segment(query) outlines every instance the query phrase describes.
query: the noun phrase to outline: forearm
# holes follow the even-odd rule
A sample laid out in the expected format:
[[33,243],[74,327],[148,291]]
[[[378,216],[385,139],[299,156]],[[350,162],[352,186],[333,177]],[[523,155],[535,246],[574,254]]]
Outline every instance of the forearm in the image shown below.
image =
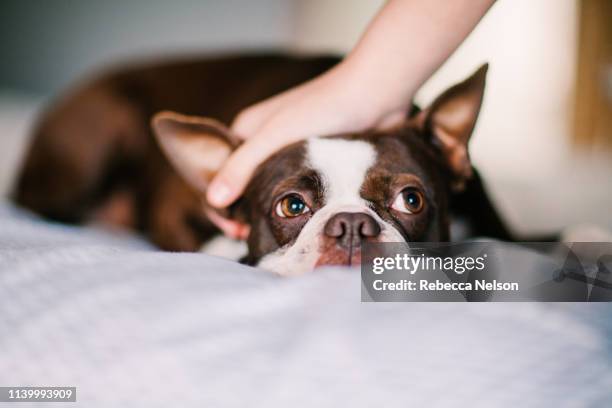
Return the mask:
[[494,0],[390,0],[373,20],[356,46],[338,68],[339,74],[351,79],[352,85],[362,91],[362,97],[367,99],[370,109],[375,108],[381,116],[388,112],[400,109],[406,109],[416,91],[456,49],[477,24],[494,2]]

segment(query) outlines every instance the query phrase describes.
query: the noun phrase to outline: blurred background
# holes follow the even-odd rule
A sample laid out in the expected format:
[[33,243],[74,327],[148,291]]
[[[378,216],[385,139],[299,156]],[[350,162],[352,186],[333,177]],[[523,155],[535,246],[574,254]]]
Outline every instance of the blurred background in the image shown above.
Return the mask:
[[[463,45],[419,92],[416,102],[425,105],[449,85],[464,78],[486,60],[491,64],[484,106],[471,146],[472,158],[484,176],[495,200],[512,228],[519,233],[545,233],[584,223],[612,229],[612,1],[603,0],[500,0]],[[46,0],[3,0],[0,4],[0,56],[0,191],[4,196],[9,189],[27,140],[27,135],[39,109],[52,97],[75,81],[111,66],[133,60],[244,50],[275,49],[308,53],[327,52],[346,53],[356,42],[369,21],[384,2],[379,0],[216,0]]]

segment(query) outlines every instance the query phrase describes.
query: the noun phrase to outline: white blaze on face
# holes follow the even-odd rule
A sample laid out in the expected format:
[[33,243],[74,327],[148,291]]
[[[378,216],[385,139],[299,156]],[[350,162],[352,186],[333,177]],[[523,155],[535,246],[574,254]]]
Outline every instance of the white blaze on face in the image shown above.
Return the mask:
[[355,205],[365,204],[360,195],[360,190],[368,170],[376,162],[377,154],[372,144],[362,141],[352,141],[341,139],[310,139],[307,145],[307,163],[313,170],[317,171],[323,182],[325,190],[324,194],[326,205],[350,204]]
[[373,145],[363,141],[354,140],[319,138],[307,140],[306,149],[306,165],[317,172],[323,183],[324,206],[316,212],[303,228],[295,242],[267,255],[259,262],[258,266],[283,275],[299,274],[312,270],[320,256],[320,239],[327,221],[334,215],[341,212],[364,212],[373,217],[381,227],[380,241],[387,242],[400,242],[404,241],[400,233],[390,224],[381,219],[375,212],[368,207],[367,203],[361,196],[360,191],[368,171],[376,163],[377,153]]

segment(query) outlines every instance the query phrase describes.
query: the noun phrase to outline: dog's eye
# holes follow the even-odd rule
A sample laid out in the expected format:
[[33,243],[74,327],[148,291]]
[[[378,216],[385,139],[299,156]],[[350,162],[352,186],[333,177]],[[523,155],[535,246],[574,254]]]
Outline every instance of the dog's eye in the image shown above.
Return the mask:
[[284,218],[290,218],[299,216],[306,213],[310,211],[310,209],[299,195],[295,194],[291,194],[286,196],[281,200],[278,203],[275,210],[278,216]]
[[424,207],[425,202],[423,194],[417,189],[413,187],[408,187],[400,192],[394,200],[393,205],[392,203],[391,208],[397,211],[410,214],[416,214],[420,212]]

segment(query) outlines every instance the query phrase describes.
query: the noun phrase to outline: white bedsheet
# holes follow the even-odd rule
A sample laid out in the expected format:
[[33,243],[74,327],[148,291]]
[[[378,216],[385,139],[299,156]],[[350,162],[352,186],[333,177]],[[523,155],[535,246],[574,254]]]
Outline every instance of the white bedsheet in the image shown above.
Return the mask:
[[205,255],[157,252],[138,239],[42,222],[3,204],[0,208],[0,385],[77,386],[77,403],[66,403],[65,407],[242,407],[247,406],[346,407],[471,406],[599,407],[612,405],[612,307],[607,304],[487,304],[361,303],[358,270],[328,270],[293,279],[279,278],[259,270]]

